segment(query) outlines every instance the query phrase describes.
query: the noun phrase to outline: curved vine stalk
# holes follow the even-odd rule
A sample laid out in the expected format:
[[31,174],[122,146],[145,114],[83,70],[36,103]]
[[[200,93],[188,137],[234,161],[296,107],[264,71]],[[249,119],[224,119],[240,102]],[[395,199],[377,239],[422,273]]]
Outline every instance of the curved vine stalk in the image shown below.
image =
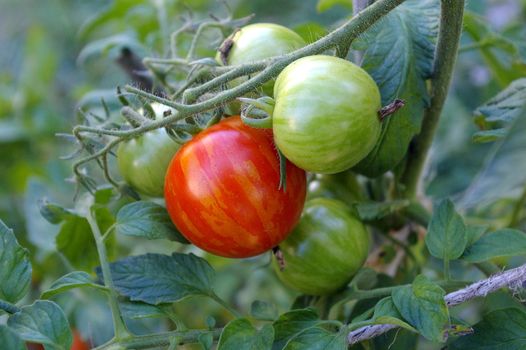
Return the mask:
[[[473,299],[477,297],[484,297],[488,294],[492,293],[502,288],[509,288],[513,290],[523,287],[526,282],[526,264],[521,266],[492,276],[488,278],[474,283],[464,288],[446,295],[445,300],[448,307],[455,306]],[[348,334],[348,341],[351,345],[362,341],[376,337],[398,327],[396,325],[388,324],[381,324],[362,327],[353,331]]]
[[440,28],[433,69],[432,77],[430,83],[430,92],[431,98],[429,106],[425,112],[421,132],[412,143],[404,173],[402,177],[402,183],[406,186],[405,193],[406,197],[411,199],[416,196],[419,185],[422,179],[422,174],[429,150],[431,146],[448,92],[456,60],[462,30],[463,16],[465,0],[442,0],[441,5]]
[[[200,85],[183,84],[183,88],[176,91],[174,97],[182,96],[181,100],[173,100],[144,91],[132,86],[126,86],[125,90],[129,93],[153,102],[158,102],[177,111],[162,119],[153,121],[149,120],[131,129],[121,129],[83,125],[78,125],[72,130],[81,147],[85,148],[85,138],[90,134],[108,138],[106,145],[98,150],[79,160],[74,165],[74,172],[78,179],[82,179],[81,166],[90,161],[103,159],[118,143],[156,129],[168,126],[184,119],[221,106],[256,89],[269,80],[275,77],[288,65],[298,59],[306,56],[318,54],[334,49],[351,42],[377,21],[403,2],[405,0],[379,0],[355,16],[337,29],[315,42],[291,53],[252,63],[229,67],[213,67],[202,64],[199,73],[203,77],[210,74],[211,79]],[[147,66],[151,68],[153,64],[168,64],[193,66],[201,60],[190,62],[194,55],[195,48],[189,52],[186,58],[180,58],[176,56],[176,41],[179,34],[186,31],[202,32],[206,27],[216,27],[216,25],[201,25],[194,27],[187,25],[172,35],[172,59],[145,59]],[[240,77],[253,75],[241,84],[233,88],[219,91],[226,83]]]

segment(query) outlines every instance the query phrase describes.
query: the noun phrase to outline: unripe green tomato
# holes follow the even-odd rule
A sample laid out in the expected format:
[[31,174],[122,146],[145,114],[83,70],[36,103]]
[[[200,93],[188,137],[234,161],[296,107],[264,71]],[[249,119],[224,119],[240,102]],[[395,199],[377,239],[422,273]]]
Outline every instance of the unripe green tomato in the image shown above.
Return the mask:
[[375,82],[363,69],[348,61],[333,56],[317,55],[302,58],[292,63],[281,72],[276,81],[274,88],[275,105],[272,118],[275,141],[278,147],[288,159],[299,167],[314,173],[333,174],[349,169],[366,156],[373,148],[378,140],[381,128],[378,112],[381,107],[380,92]]
[[355,174],[350,171],[345,171],[345,172],[334,174],[315,174],[308,184],[307,200],[320,197],[325,198],[338,199],[348,205],[352,205],[365,200],[366,196],[357,179]]
[[[232,39],[232,45],[226,56],[226,61],[227,65],[241,65],[288,53],[298,49],[306,45],[302,37],[290,29],[280,25],[269,23],[258,23],[245,26],[235,33]],[[263,84],[262,89],[266,95],[271,96],[273,91],[274,79]],[[235,101],[229,104],[229,114],[239,114],[240,106],[239,102]],[[239,78],[230,82],[227,87],[231,88],[236,86],[247,80],[247,78]],[[219,51],[216,56],[216,62],[223,64]]]
[[283,254],[285,265],[284,269],[280,270],[275,259],[273,265],[280,280],[288,286],[308,295],[324,295],[333,293],[345,286],[362,266],[367,257],[370,244],[369,234],[365,226],[352,212],[348,206],[338,200],[319,198],[307,201],[299,223],[285,241],[281,242],[279,247]]
[[[134,189],[143,194],[154,197],[162,197],[164,193],[164,181],[166,171],[171,160],[181,145],[177,143],[167,134],[166,129],[160,128],[146,133],[138,137],[120,143],[117,152],[117,161],[119,172],[127,183]],[[155,103],[151,105],[156,115],[156,119],[162,118],[164,111],[171,108]]]

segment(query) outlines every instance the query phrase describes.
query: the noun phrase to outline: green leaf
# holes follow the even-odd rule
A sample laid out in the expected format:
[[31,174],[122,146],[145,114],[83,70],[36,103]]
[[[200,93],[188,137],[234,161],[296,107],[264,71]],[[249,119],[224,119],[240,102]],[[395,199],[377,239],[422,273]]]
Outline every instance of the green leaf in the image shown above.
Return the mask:
[[103,286],[95,283],[93,279],[88,273],[81,271],[74,271],[63,276],[51,284],[48,290],[44,291],[41,296],[42,299],[47,299],[53,296],[67,291],[72,289],[84,287],[91,287],[105,290],[107,289]]
[[[64,221],[56,238],[56,244],[57,248],[69,261],[75,268],[88,271],[92,270],[98,265],[99,260],[94,237],[87,219],[81,216],[71,215]],[[113,216],[106,207],[99,207],[94,211],[99,228],[103,234],[113,223],[114,219]],[[108,247],[113,246],[114,240],[111,235],[105,242]]]
[[264,325],[261,330],[258,331],[247,319],[242,318],[240,319],[236,319],[228,323],[222,331],[218,344],[218,350],[267,350],[271,348],[274,337],[274,330],[271,325]]
[[348,9],[349,9],[349,14],[352,14],[352,0],[318,0],[316,7],[317,12],[320,13],[324,12],[329,10],[335,6],[340,5]]
[[307,329],[298,334],[288,341],[283,350],[301,350],[305,349],[318,350],[338,350],[347,349],[348,345],[347,338],[347,332],[345,327],[341,327],[340,332],[334,332],[318,326],[315,326]]
[[417,332],[415,328],[410,325],[402,320],[402,316],[396,307],[393,301],[392,297],[386,297],[378,302],[375,307],[373,316],[372,317],[371,324],[393,324],[406,329],[410,331]]
[[483,105],[475,110],[475,122],[483,130],[474,134],[474,142],[483,142],[494,141],[505,137],[508,128],[515,119],[519,117],[526,103],[526,78],[521,78],[514,81],[502,91]]
[[327,34],[328,32],[326,28],[320,24],[316,22],[307,22],[294,26],[292,29],[297,33],[304,39],[306,43],[311,43],[319,39]]
[[498,257],[521,256],[526,255],[526,233],[512,229],[501,229],[483,236],[466,250],[462,258],[464,260],[472,263],[486,261]]
[[517,38],[512,38],[509,34],[505,36],[495,32],[487,19],[467,10],[464,14],[464,20],[463,24],[465,32],[470,36],[474,43],[480,45],[478,48],[488,68],[492,71],[494,80],[498,82],[501,86],[505,86],[517,78],[526,76],[526,66],[524,57],[521,53],[520,43],[524,45],[524,36],[520,34]]
[[431,76],[439,19],[440,8],[438,0],[408,0],[396,8],[363,34],[353,47],[364,52],[362,67],[373,77],[380,89],[383,106],[387,105],[397,98],[404,99],[406,103],[405,107],[385,119],[382,124],[382,129],[379,141],[371,153],[355,167],[357,171],[372,177],[380,175],[398,165],[404,157],[408,149],[409,144],[413,137],[420,132],[424,109],[428,102],[429,97],[426,86],[426,80]]
[[467,245],[466,246],[468,247],[472,245],[487,231],[488,227],[489,226],[483,225],[467,225],[466,228]]
[[120,303],[120,309],[124,316],[131,319],[155,318],[166,317],[166,313],[163,311],[161,307],[139,302],[133,302],[125,301]]
[[3,325],[0,325],[0,344],[2,344],[2,347],[9,350],[27,350],[25,343],[11,330],[7,327]]
[[38,201],[38,205],[39,207],[40,213],[49,223],[54,224],[58,224],[62,222],[70,216],[75,214],[70,211],[58,205],[51,203],[44,199]]
[[260,320],[273,321],[277,318],[278,314],[277,308],[274,304],[258,300],[255,300],[251,305],[251,315],[256,319]]
[[93,41],[86,45],[79,54],[77,60],[77,64],[84,65],[91,60],[102,57],[108,56],[113,59],[117,58],[120,54],[120,51],[124,48],[128,48],[135,52],[144,53],[144,49],[137,39],[127,34],[119,34]]
[[453,203],[449,200],[444,200],[435,208],[425,238],[425,242],[430,252],[434,257],[446,260],[455,259],[459,258],[465,250],[467,243],[466,227],[461,216],[455,210]]
[[475,325],[473,334],[461,337],[452,343],[448,348],[452,350],[477,349],[492,350],[499,350],[503,349],[510,350],[522,350],[526,348],[526,314],[523,310],[516,308],[508,308],[494,311],[489,313],[484,316],[483,320]]
[[426,338],[432,341],[443,342],[447,339],[447,330],[449,322],[449,316],[447,307],[444,299],[445,295],[445,291],[438,285],[430,281],[422,275],[418,275],[415,279],[412,285],[395,290],[392,295],[392,299],[396,307],[405,320],[414,327]]
[[212,333],[203,333],[198,336],[198,340],[201,345],[202,345],[204,350],[207,350],[212,349],[213,343],[214,343],[214,339]]
[[297,310],[293,310],[283,314],[273,324],[275,336],[274,343],[272,349],[275,350],[282,350],[290,339],[304,330],[314,326],[322,322],[314,309],[299,309]]
[[526,131],[526,107],[519,112],[520,117],[516,118],[511,124],[505,137],[494,144],[486,159],[482,168],[457,203],[460,208],[466,209],[475,207],[480,208],[487,206],[498,200],[506,198],[517,198],[526,183],[526,139],[524,135]]
[[11,303],[15,303],[22,299],[27,293],[30,287],[32,270],[31,264],[28,255],[28,250],[19,245],[13,232],[0,219],[0,298]]
[[31,305],[22,307],[20,312],[12,315],[8,320],[8,326],[20,336],[23,340],[31,342],[40,343],[46,345],[46,349],[69,350],[72,342],[72,334],[67,320],[64,313],[58,305],[50,301],[39,300]]
[[361,219],[367,221],[375,220],[380,219],[391,214],[409,206],[410,201],[406,200],[393,200],[395,201],[381,202],[362,202],[357,204],[356,208]]
[[165,208],[152,202],[142,201],[138,201],[126,205],[119,210],[116,220],[116,233],[132,236],[144,237],[148,239],[168,239],[177,241],[183,243],[189,243],[173,224]]
[[[203,295],[207,296],[212,294],[212,281],[215,275],[214,271],[207,261],[192,254],[174,253],[170,256],[161,254],[148,254],[124,258],[110,265],[112,277],[117,291],[122,295],[128,297],[133,301],[142,301],[149,304],[155,304],[175,302],[189,296],[196,295]],[[96,271],[100,276],[100,267]]]

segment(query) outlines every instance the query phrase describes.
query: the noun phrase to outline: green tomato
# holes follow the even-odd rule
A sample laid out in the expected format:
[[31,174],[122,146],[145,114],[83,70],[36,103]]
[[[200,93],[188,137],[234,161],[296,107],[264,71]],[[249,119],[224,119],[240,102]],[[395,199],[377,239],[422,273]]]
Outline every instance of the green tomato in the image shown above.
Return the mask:
[[[242,28],[233,35],[232,41],[232,45],[226,56],[226,65],[240,65],[282,55],[298,49],[306,45],[305,41],[295,32],[283,26],[270,23],[259,23],[246,26]],[[273,91],[274,79],[266,83],[262,86],[262,90],[266,95],[271,96]],[[233,102],[229,104],[231,114],[238,114],[240,105],[239,102]],[[230,82],[227,87],[231,88],[236,86],[247,80],[247,78],[239,78]],[[224,64],[221,58],[219,51],[216,57],[217,63]],[[250,96],[255,97],[255,95]]]
[[273,114],[273,129],[276,144],[286,157],[299,167],[314,173],[334,174],[349,169],[361,160],[373,149],[379,137],[381,127],[378,112],[381,107],[380,92],[375,82],[363,69],[348,61],[332,56],[317,55],[305,57],[294,62],[284,69],[277,78],[274,88],[275,107]]
[[279,278],[283,283],[303,293],[310,295],[324,295],[332,293],[344,287],[361,267],[367,258],[370,242],[369,234],[365,226],[352,212],[350,208],[340,201],[330,199],[316,198],[307,202],[299,223],[288,237],[279,246],[283,254],[285,265],[283,271],[279,269],[278,264],[274,260],[274,267]]
[[[146,133],[136,138],[121,142],[117,150],[117,163],[119,171],[126,182],[134,189],[143,194],[154,197],[162,197],[164,193],[164,182],[166,171],[171,160],[181,145],[176,143],[167,133],[163,127]],[[155,112],[157,120],[162,118],[164,111],[171,108],[162,105],[153,103],[152,107]]]

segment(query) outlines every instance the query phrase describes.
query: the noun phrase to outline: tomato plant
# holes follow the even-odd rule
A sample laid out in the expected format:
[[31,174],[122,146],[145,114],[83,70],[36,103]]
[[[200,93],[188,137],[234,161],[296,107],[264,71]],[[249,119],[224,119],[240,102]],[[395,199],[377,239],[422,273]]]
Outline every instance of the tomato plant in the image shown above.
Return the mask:
[[272,140],[272,133],[267,130],[254,129],[244,125],[239,116],[228,118],[204,131],[183,146],[171,162],[166,175],[165,194],[167,209],[174,223],[188,240],[202,249],[221,256],[238,258],[258,255],[278,245],[290,232],[298,220],[303,207],[306,190],[306,177],[304,171],[287,162],[286,169],[286,190],[279,189],[280,173],[279,159]]
[[276,262],[274,266],[278,276],[283,283],[307,295],[320,295],[329,294],[345,286],[362,266],[367,257],[370,245],[369,234],[365,226],[355,214],[342,202],[330,199],[316,198],[307,202],[299,223],[287,239],[280,244],[285,266],[281,271]]
[[[119,146],[117,152],[117,162],[120,174],[122,175],[126,182],[139,192],[152,197],[161,197],[164,192],[164,181],[166,170],[173,156],[181,146],[171,138],[164,129],[157,129],[140,136],[124,141]],[[158,104],[152,104],[155,109],[156,119],[161,119],[163,116],[163,111],[169,109]]]
[[331,174],[347,170],[364,158],[374,148],[380,133],[380,121],[377,114],[380,109],[380,94],[375,82],[364,70],[350,62],[336,57],[319,55],[299,59],[282,71],[276,81],[274,88],[275,105],[272,117],[272,123],[276,144],[288,159],[298,166],[310,172]]
[[[381,349],[398,350],[524,349],[526,329],[526,137],[526,53],[524,49],[526,3],[521,0],[386,0],[364,1],[337,0],[297,1],[225,1],[106,1],[102,8],[98,2],[46,1],[33,12],[35,0],[15,0],[0,11],[0,47],[7,46],[0,54],[0,177],[0,349],[107,350],[197,348],[207,350]],[[238,116],[226,117],[239,102],[246,106]],[[249,24],[253,18],[287,25],[263,23]]]
[[[271,23],[258,23],[246,26],[236,31],[232,38],[227,39],[216,56],[216,61],[222,64],[229,65],[239,65],[257,61],[285,54],[300,48],[306,45],[305,41],[297,33],[286,27]],[[272,80],[264,84],[260,87],[266,95],[271,96],[273,92],[274,81]],[[240,106],[238,102],[233,102],[229,104],[231,114],[239,113]],[[236,86],[247,79],[239,78],[229,83],[230,88]]]

